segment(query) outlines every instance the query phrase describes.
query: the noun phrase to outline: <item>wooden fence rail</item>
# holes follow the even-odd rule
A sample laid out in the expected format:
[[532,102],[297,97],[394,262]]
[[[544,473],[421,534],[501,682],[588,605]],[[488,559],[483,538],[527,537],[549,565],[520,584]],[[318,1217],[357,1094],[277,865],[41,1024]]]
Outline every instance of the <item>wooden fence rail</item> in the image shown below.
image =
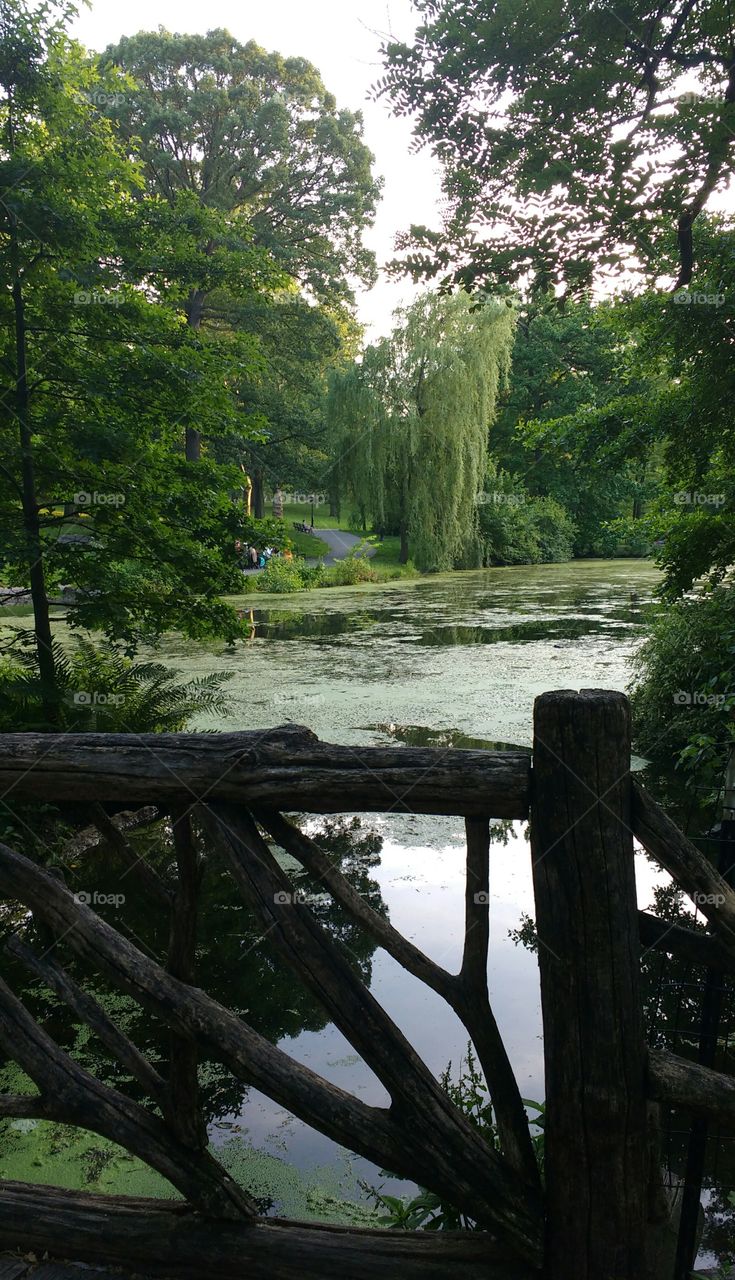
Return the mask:
[[[545,694],[536,702],[533,753],[338,747],[321,743],[305,728],[222,735],[0,735],[0,792],[6,806],[35,801],[85,813],[122,859],[131,879],[168,919],[168,952],[154,960],[71,892],[58,872],[0,844],[0,893],[19,921],[5,949],[55,996],[138,1084],[147,1101],[138,1102],[90,1075],[54,1042],[2,976],[0,980],[0,1047],[36,1084],[35,1095],[0,1095],[0,1118],[35,1117],[76,1125],[113,1139],[162,1174],[183,1195],[182,1203],[141,1201],[0,1182],[0,1249],[22,1248],[179,1276],[267,1277],[446,1277],[456,1268],[473,1280],[670,1280],[659,1246],[665,1213],[651,1108],[664,1103],[735,1127],[735,1080],[645,1045],[640,980],[640,944],[735,973],[735,893],[630,776],[629,710],[624,696],[605,690]],[[431,1190],[477,1224],[477,1231],[412,1233],[356,1230],[267,1219],[208,1150],[198,1093],[199,1056],[216,1061],[336,1142]],[[281,960],[309,990],[386,1089],[389,1106],[370,1106],[297,1062],[197,984],[195,959],[201,880],[214,857],[226,869]],[[465,942],[459,972],[447,972],[377,912],[290,813],[448,813],[466,819]],[[490,819],[530,817],[546,1082],[545,1176],[542,1184],[520,1092],[492,1010],[488,987]],[[498,1147],[469,1123],[359,976],[340,944],[299,896],[276,848],[292,857],[376,943],[447,1002],[467,1029],[494,1099]],[[712,931],[706,934],[666,923],[636,908],[634,834],[704,911]],[[126,994],[169,1029],[169,1067],[154,1066],[86,989],[80,972]],[[112,817],[123,807],[152,804],[145,817],[167,821],[176,876],[169,881],[141,858],[130,837],[134,822]]]

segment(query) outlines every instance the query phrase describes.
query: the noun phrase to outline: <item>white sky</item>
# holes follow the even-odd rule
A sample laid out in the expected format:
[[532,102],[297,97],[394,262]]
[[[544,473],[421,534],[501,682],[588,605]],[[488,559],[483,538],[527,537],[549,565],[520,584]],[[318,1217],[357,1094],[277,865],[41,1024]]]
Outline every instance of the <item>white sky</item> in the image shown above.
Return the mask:
[[[174,32],[202,32],[222,26],[243,43],[252,38],[268,50],[305,57],[318,67],[328,90],[336,96],[338,105],[365,113],[365,141],[376,157],[375,171],[386,180],[375,226],[367,238],[381,265],[391,258],[395,235],[413,222],[438,225],[439,171],[428,152],[410,155],[411,130],[408,121],[391,118],[385,105],[367,100],[369,90],[381,73],[380,46],[382,36],[388,33],[397,38],[409,39],[416,23],[410,0],[276,0],[239,3],[235,0],[209,0],[203,5],[192,0],[126,0],[124,7],[116,0],[95,0],[91,10],[82,10],[71,33],[89,48],[99,50],[123,36],[162,26]],[[388,332],[393,309],[409,300],[417,290],[409,281],[388,281],[382,272],[379,285],[359,297],[359,313],[371,339]]]

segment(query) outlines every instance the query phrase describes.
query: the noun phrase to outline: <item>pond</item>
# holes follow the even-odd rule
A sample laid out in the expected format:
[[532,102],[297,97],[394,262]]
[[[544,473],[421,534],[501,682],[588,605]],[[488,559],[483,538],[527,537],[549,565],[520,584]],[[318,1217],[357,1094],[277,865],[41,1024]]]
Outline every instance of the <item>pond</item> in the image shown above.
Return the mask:
[[[236,601],[251,622],[251,640],[232,648],[167,638],[158,653],[187,676],[228,672],[226,718],[200,717],[196,729],[256,729],[291,722],[307,725],[323,739],[348,745],[399,743],[456,747],[497,744],[531,748],[533,698],[547,689],[593,687],[625,689],[659,577],[646,561],[620,560],[497,569],[276,597],[247,594]],[[226,1162],[277,1212],[358,1220],[367,1201],[364,1182],[406,1195],[409,1188],[343,1151],[264,1097],[213,1071],[209,1095],[212,1140]],[[458,967],[463,935],[463,826],[460,820],[390,815],[364,815],[356,832],[331,825],[327,835],[364,891],[386,908],[393,925],[449,970]],[[214,878],[203,915],[204,986],[215,975],[219,992],[297,1059],[371,1104],[387,1102],[381,1086],[340,1034],[286,974],[278,977],[224,878]],[[536,956],[509,936],[533,910],[530,857],[523,823],[498,824],[491,852],[489,981],[493,1007],[524,1098],[544,1099],[543,1054]],[[350,948],[371,989],[434,1072],[457,1068],[466,1050],[466,1032],[442,1001],[325,907],[325,919]],[[152,1180],[110,1161],[93,1185],[165,1193]],[[666,879],[641,856],[638,860],[639,906],[650,906],[652,888]],[[148,920],[135,918],[124,923],[155,945],[155,931]],[[30,1164],[31,1134],[16,1133],[18,1159]],[[19,1165],[5,1158],[1,1172],[18,1175]]]

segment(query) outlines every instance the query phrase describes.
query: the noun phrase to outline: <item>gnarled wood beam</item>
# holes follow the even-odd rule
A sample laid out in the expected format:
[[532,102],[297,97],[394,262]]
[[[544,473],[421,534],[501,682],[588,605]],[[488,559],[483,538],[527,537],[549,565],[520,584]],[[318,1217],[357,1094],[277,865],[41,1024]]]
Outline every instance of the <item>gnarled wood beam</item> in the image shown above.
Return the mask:
[[126,874],[133,874],[150,895],[165,908],[171,909],[173,894],[160,876],[133,847],[122,829],[106,812],[102,804],[96,802],[92,807],[93,820],[102,839],[116,852],[127,868]]
[[680,887],[685,891],[710,923],[723,945],[731,951],[735,950],[735,892],[704,854],[690,841],[636,780],[632,778],[632,822],[634,834],[643,846],[669,873]]
[[434,1232],[355,1229],[323,1224],[261,1219],[251,1227],[223,1221],[213,1224],[181,1203],[106,1196],[21,1183],[1,1183],[0,1188],[0,1248],[12,1249],[31,1240],[38,1252],[47,1250],[54,1256],[71,1256],[87,1262],[118,1266],[196,1280],[206,1275],[230,1280],[348,1280],[445,1280],[454,1274],[465,1280],[541,1280],[537,1270],[519,1261],[492,1237],[480,1232]]
[[105,922],[91,908],[76,901],[70,891],[53,876],[20,854],[0,843],[0,895],[19,900],[32,910],[38,920],[45,921],[56,936],[64,935],[64,944],[175,1030],[198,1037],[215,1060],[225,1063],[240,1080],[252,1085],[337,1142],[409,1178],[416,1173],[402,1138],[384,1109],[365,1104],[297,1062],[201,990],[178,981]]
[[283,849],[300,862],[309,873],[320,881],[340,905],[371,934],[399,964],[444,998],[462,1020],[474,1044],[491,1091],[503,1151],[513,1168],[529,1186],[538,1188],[539,1176],[522,1100],[490,1005],[487,988],[488,905],[475,902],[475,896],[486,886],[489,830],[487,819],[468,819],[466,937],[472,937],[459,975],[450,974],[409,941],[369,904],[311,838],[277,812],[258,810],[255,815],[260,823]]
[[270,941],[331,1016],[336,1025],[359,1052],[392,1096],[391,1113],[414,1164],[414,1177],[454,1203],[503,1238],[516,1244],[521,1255],[533,1260],[539,1256],[541,1220],[539,1200],[458,1111],[404,1036],[357,976],[337,943],[329,936],[306,905],[296,900],[291,884],[270,851],[251,816],[232,805],[210,805],[212,820],[206,826],[216,844],[221,848],[244,895],[262,921]]
[[735,1129],[735,1077],[721,1073],[661,1050],[650,1050],[648,1076],[650,1096],[684,1111],[710,1119],[729,1129]]
[[97,1000],[82,989],[59,963],[50,950],[40,957],[16,935],[11,935],[5,949],[17,958],[63,1000],[85,1026],[90,1028],[158,1106],[163,1106],[165,1095],[165,1082],[153,1066],[108,1016]]
[[7,1055],[18,1063],[39,1089],[49,1114],[58,1121],[82,1127],[120,1144],[164,1176],[195,1206],[214,1217],[256,1217],[258,1211],[254,1202],[207,1153],[192,1153],[170,1134],[165,1124],[115,1090],[103,1084],[85,1071],[42,1030],[4,981],[0,977],[0,1044]]
[[6,795],[60,802],[75,800],[169,804],[220,799],[287,810],[326,813],[363,811],[454,814],[522,818],[527,817],[530,787],[530,758],[525,753],[382,747],[346,747],[322,743],[306,728],[291,726],[275,730],[224,734],[0,734],[0,791]]
[[729,950],[714,935],[675,924],[644,911],[638,911],[639,931],[642,944],[647,948],[669,953],[692,964],[730,974],[735,974],[735,953]]

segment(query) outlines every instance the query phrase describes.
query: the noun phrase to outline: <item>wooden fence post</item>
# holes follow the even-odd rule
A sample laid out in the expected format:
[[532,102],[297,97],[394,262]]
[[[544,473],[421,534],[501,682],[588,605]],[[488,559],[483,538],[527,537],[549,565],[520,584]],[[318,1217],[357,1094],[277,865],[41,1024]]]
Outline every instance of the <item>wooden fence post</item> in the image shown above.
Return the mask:
[[548,692],[535,702],[531,824],[533,869],[544,1031],[547,1118],[545,1155],[547,1210],[544,1276],[552,1280],[643,1280],[648,1193],[645,1081],[646,1056],[639,976],[639,946],[630,809],[630,716],[626,697],[612,691]]

